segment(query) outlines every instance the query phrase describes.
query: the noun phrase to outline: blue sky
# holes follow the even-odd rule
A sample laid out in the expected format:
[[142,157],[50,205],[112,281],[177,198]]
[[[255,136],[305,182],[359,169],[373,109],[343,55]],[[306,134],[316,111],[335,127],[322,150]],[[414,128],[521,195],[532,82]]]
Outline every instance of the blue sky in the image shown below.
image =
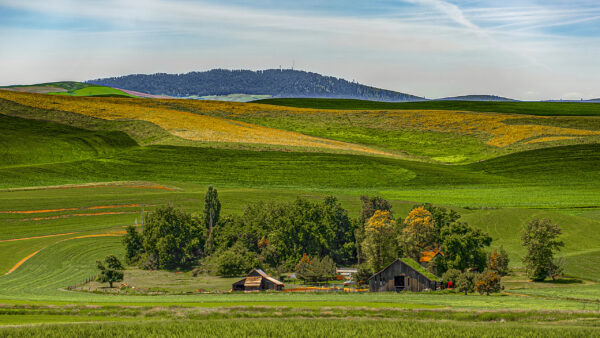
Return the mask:
[[493,94],[528,100],[556,98],[575,99],[600,97],[600,2],[596,0],[501,1],[385,0],[276,1],[272,0],[197,1],[185,0],[91,0],[0,0],[0,85],[88,79],[136,73],[172,72],[177,73],[215,68],[260,69],[296,66],[297,68],[358,81],[367,84],[431,98],[465,94]]

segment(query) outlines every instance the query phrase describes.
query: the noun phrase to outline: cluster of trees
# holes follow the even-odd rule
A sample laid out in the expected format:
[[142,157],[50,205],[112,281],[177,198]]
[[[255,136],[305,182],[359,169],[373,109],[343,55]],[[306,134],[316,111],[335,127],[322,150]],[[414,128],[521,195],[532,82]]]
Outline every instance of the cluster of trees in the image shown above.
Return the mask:
[[276,97],[310,97],[347,98],[384,101],[408,101],[423,100],[422,98],[402,93],[367,86],[337,78],[309,72],[287,69],[283,70],[275,69],[261,71],[216,69],[204,72],[192,72],[185,74],[169,74],[161,73],[149,75],[138,74],[93,80],[90,83],[160,95],[167,95],[180,97],[217,95],[244,94],[270,95]]
[[380,270],[393,260],[399,257],[409,257],[418,261],[425,251],[439,251],[443,253],[436,256],[429,264],[429,268],[434,272],[441,274],[450,269],[464,270],[474,268],[482,272],[487,265],[487,256],[485,248],[489,246],[492,240],[490,236],[481,230],[459,221],[460,215],[454,211],[428,204],[415,206],[403,221],[394,220],[390,204],[386,201],[379,198],[363,199],[363,211],[360,218],[364,221],[363,227],[359,228],[356,236],[360,241],[359,259],[362,258],[368,271],[375,272]]
[[503,247],[496,248],[489,254],[487,268],[480,273],[473,269],[461,270],[453,268],[447,270],[442,276],[442,281],[447,284],[452,282],[455,289],[466,294],[475,291],[479,293],[488,295],[501,290],[501,278],[507,275],[509,271],[508,267],[509,263],[509,258],[507,253]]
[[[358,218],[352,220],[335,197],[327,197],[321,201],[311,201],[300,198],[291,202],[255,203],[247,206],[242,214],[220,217],[221,206],[216,189],[209,187],[205,197],[204,210],[198,217],[169,206],[161,207],[149,214],[141,231],[130,225],[123,240],[126,249],[126,262],[147,269],[175,269],[196,268],[202,271],[227,276],[239,276],[257,267],[277,275],[289,271],[295,271],[300,279],[315,282],[333,277],[336,266],[358,265],[357,282],[363,281],[399,257],[409,257],[418,261],[424,251],[442,252],[429,262],[428,268],[448,281],[452,280],[460,291],[490,293],[498,290],[500,278],[508,273],[508,255],[502,246],[488,254],[486,250],[492,240],[489,235],[460,221],[460,215],[454,211],[428,204],[414,206],[406,218],[395,220],[390,202],[380,197],[361,197],[362,207]],[[561,233],[559,227],[548,220],[533,220],[522,231],[522,241],[528,252],[524,260],[533,279],[539,280],[549,276],[554,277],[562,271],[553,254],[564,244],[556,238]],[[482,271],[476,275],[470,271]]]
[[327,257],[333,264],[348,265],[355,263],[356,253],[354,233],[356,221],[350,219],[347,212],[335,197],[328,197],[321,201],[316,202],[300,199],[290,202],[255,203],[247,206],[242,215],[230,215],[221,217],[217,190],[210,187],[206,195],[204,210],[200,218],[169,206],[161,207],[149,214],[141,231],[132,226],[128,227],[123,242],[126,248],[126,260],[128,264],[136,264],[145,269],[166,269],[170,270],[197,267],[207,272],[213,272],[223,276],[238,276],[257,266],[271,272],[293,271],[304,254],[313,257]]

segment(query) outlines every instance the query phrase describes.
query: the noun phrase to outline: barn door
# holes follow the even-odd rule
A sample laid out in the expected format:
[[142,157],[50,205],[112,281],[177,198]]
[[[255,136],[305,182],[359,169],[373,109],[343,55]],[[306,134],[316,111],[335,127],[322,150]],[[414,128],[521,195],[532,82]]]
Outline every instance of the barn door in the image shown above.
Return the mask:
[[400,291],[404,290],[405,286],[405,276],[403,275],[399,276],[395,276],[394,279],[394,286],[396,290],[396,291]]

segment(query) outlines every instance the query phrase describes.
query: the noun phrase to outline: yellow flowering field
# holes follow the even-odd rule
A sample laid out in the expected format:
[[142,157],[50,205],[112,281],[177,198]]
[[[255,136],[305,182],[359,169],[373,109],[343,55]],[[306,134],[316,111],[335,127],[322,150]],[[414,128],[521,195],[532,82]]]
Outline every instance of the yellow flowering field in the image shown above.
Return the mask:
[[[375,119],[383,116],[393,125],[387,127],[394,127],[400,129],[407,129],[483,136],[488,139],[487,144],[492,146],[503,147],[525,140],[536,138],[536,143],[547,142],[561,139],[567,139],[582,136],[600,136],[600,131],[578,129],[531,124],[521,125],[507,124],[503,122],[511,119],[523,119],[524,117],[536,119],[548,119],[544,116],[517,115],[494,113],[486,113],[459,111],[413,110],[390,110],[388,111],[359,111],[363,114],[369,114]],[[255,114],[268,114],[272,116],[276,114],[324,114],[337,115],[341,117],[345,114],[356,114],[357,110],[322,110],[284,107],[247,103],[239,103],[229,102],[225,103],[210,101],[179,100],[179,104],[205,112],[230,112],[231,117]]]
[[[176,136],[193,141],[216,142],[247,143],[320,148],[358,152],[380,155],[397,156],[393,154],[359,145],[305,135],[300,133],[270,128],[208,115],[202,115],[180,110],[170,109],[155,105],[148,105],[144,99],[104,98],[87,98],[39,95],[4,91],[0,91],[0,97],[23,105],[45,109],[54,109],[76,113],[108,120],[129,119],[149,121],[155,124]],[[237,105],[229,103],[220,104],[208,102],[205,109],[236,109]]]
[[0,91],[0,97],[28,106],[46,109],[54,109],[76,113],[109,120],[127,119],[150,121],[173,135],[189,140],[207,142],[240,143],[303,147],[347,151],[390,156],[404,156],[362,145],[307,135],[293,131],[267,127],[237,120],[238,117],[251,116],[265,116],[279,118],[309,114],[315,114],[342,119],[346,116],[361,114],[366,120],[367,127],[384,130],[413,130],[476,136],[481,138],[488,145],[496,147],[506,147],[517,143],[532,144],[592,136],[600,136],[600,131],[531,124],[509,124],[504,121],[527,117],[531,119],[544,119],[548,117],[459,111],[411,110],[363,111],[323,110],[285,107],[248,103],[173,99],[156,99],[98,98],[55,96],[5,91]]
[[[599,131],[576,129],[532,124],[528,125],[518,125],[504,124],[506,120],[523,118],[523,115],[517,116],[508,114],[486,113],[437,111],[398,111],[389,113],[396,117],[398,121],[397,127],[442,132],[453,132],[463,134],[489,135],[488,145],[503,147],[511,145],[517,142],[532,138],[554,136],[593,136],[600,135]],[[542,116],[527,116],[531,118],[546,119]],[[545,142],[550,140],[539,141]]]

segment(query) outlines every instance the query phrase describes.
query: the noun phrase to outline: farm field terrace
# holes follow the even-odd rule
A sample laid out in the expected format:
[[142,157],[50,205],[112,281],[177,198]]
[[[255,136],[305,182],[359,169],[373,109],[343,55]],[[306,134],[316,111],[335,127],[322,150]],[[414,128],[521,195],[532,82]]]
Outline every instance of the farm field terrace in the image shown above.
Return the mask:
[[[423,125],[447,113],[461,122],[480,115],[476,112],[374,112],[308,110],[253,104],[117,98],[84,98],[0,92],[0,258],[0,334],[78,336],[100,329],[111,335],[145,332],[151,336],[171,332],[231,335],[250,330],[275,335],[296,332],[304,325],[323,335],[397,332],[403,330],[463,336],[551,334],[565,336],[596,336],[599,325],[600,237],[600,149],[596,142],[599,129],[595,117],[537,117],[533,114],[512,116],[484,113],[473,131],[454,130],[443,121],[430,128]],[[333,194],[352,217],[358,216],[361,195],[382,196],[392,201],[395,218],[404,218],[415,204],[428,202],[456,209],[466,222],[491,234],[494,247],[503,245],[510,254],[512,268],[519,269],[524,252],[519,240],[519,228],[531,218],[550,218],[563,228],[565,247],[560,254],[568,260],[567,273],[576,284],[532,284],[515,276],[505,294],[489,296],[436,293],[410,294],[349,294],[327,293],[205,294],[184,288],[165,295],[115,294],[65,290],[96,274],[95,261],[111,253],[123,257],[121,238],[124,228],[146,213],[169,203],[188,212],[200,215],[207,185],[218,187],[224,214],[240,214],[246,205],[259,201],[291,201],[299,197],[316,200]],[[188,131],[155,118],[185,112],[189,118],[203,120]],[[225,291],[231,281],[216,278],[194,281],[189,288]],[[412,126],[389,130],[390,123],[407,118],[413,119]],[[533,132],[525,137],[505,138],[494,127],[506,132]],[[497,137],[518,140],[505,146],[487,144]],[[177,280],[176,272],[161,274],[168,284]],[[566,135],[572,139],[529,141]],[[246,132],[255,133],[247,138],[239,137]],[[519,123],[526,129],[511,128]]]

